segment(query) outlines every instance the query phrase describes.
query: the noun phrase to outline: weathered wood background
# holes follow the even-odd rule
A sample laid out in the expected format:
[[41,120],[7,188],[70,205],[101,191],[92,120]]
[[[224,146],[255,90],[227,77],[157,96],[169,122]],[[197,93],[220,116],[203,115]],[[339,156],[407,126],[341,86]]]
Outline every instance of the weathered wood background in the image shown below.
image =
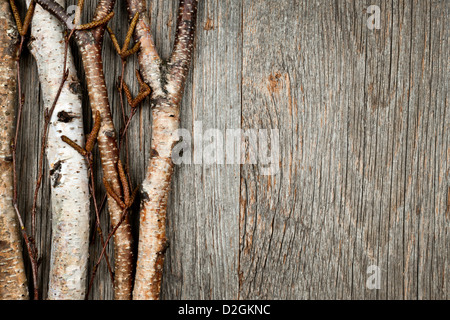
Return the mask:
[[[182,127],[192,131],[195,121],[202,121],[204,129],[280,129],[280,172],[274,176],[262,176],[258,165],[184,165],[176,167],[168,219],[169,248],[167,252],[162,298],[169,299],[450,299],[450,110],[449,106],[450,4],[449,0],[337,1],[200,0],[194,68],[190,75],[182,108]],[[44,114],[35,64],[30,54],[25,52],[23,79],[26,101],[20,141],[19,161],[21,211],[29,211],[37,172],[37,161]],[[138,185],[143,177],[149,155],[151,131],[149,105],[147,100],[131,124],[129,149],[133,184]],[[178,0],[154,0],[149,3],[156,44],[163,57],[168,57],[174,37]],[[49,183],[46,179],[39,198],[38,245],[41,254],[40,281],[42,296],[46,297],[50,251]],[[120,71],[120,60],[106,36],[104,55],[110,97],[117,128],[123,127],[116,84]],[[112,299],[112,286],[103,261],[90,298]],[[115,17],[110,24],[122,41],[127,28],[125,1],[117,1]],[[381,30],[370,30],[367,26],[369,5],[379,5],[381,10]],[[368,267],[373,265],[380,267],[380,290],[371,290],[366,287]],[[131,59],[126,68],[126,82],[137,92],[137,84],[134,75],[137,60]],[[88,1],[83,20],[92,18],[96,0]],[[100,250],[98,240],[91,250],[91,267],[97,258]],[[90,127],[90,111],[85,100],[86,132]],[[133,216],[137,236],[138,208],[136,204]],[[108,231],[108,217],[102,212],[103,228]]]

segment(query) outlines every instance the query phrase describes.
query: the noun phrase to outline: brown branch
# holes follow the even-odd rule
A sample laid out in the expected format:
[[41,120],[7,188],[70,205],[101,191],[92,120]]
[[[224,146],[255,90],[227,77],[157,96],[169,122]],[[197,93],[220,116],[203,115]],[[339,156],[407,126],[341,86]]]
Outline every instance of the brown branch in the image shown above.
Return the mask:
[[120,159],[118,162],[118,169],[121,182],[123,189],[124,199],[124,203],[125,205],[129,205],[130,201],[130,193],[128,181],[122,163]]
[[[91,155],[87,155],[86,157],[89,162],[89,166],[91,183],[91,193],[93,200],[94,208],[96,216],[96,225],[97,231],[99,235],[102,247],[103,246],[105,246],[105,242],[103,237],[103,233],[100,222],[100,210],[98,206],[96,198],[95,179],[92,162],[91,159]],[[108,270],[111,278],[112,283],[114,284],[114,273],[112,270],[111,264],[110,263],[108,254],[105,253],[105,258],[107,265]],[[89,292],[88,290],[86,294],[88,296]]]
[[[137,105],[142,101],[151,93],[150,89],[147,84],[145,84],[139,74],[138,69],[136,72],[140,86],[141,86],[139,94],[137,98],[133,100],[130,92],[124,81],[124,77],[126,61],[129,56],[134,54],[140,49],[140,43],[138,42],[134,45],[132,49],[128,49],[129,45],[139,17],[139,12],[136,12],[131,22],[127,32],[123,46],[121,48],[115,35],[111,28],[107,28],[108,33],[109,33],[114,46],[122,61],[122,72],[119,81],[120,85],[118,88],[121,108],[123,120],[126,124],[123,130],[120,131],[119,146],[119,152],[120,152],[124,138],[126,141],[125,145],[126,161],[126,165],[128,174],[128,178],[131,182],[129,175],[129,163],[128,140],[127,131],[131,122],[131,121],[135,114]],[[132,107],[131,113],[127,120],[125,113],[125,110],[123,100],[123,92],[124,90],[128,101]],[[124,186],[125,182],[122,178],[122,185]],[[124,196],[127,196],[126,192]]]
[[95,266],[94,266],[92,275],[89,284],[88,290],[86,295],[86,299],[88,298],[90,291],[92,287],[93,281],[99,265],[104,254],[105,256],[106,254],[106,249],[109,242],[111,238],[115,233],[119,227],[120,227],[127,217],[129,212],[129,209],[132,205],[133,204],[139,188],[135,188],[135,189],[132,194],[129,202],[123,209],[120,220],[116,226],[115,226],[109,234],[104,244],[103,245],[101,253],[99,257]]
[[[116,0],[99,0],[96,7],[93,20],[100,20],[107,16],[113,10]],[[101,26],[91,31],[97,44],[101,46],[103,42],[103,39],[106,27],[106,23],[105,25]]]
[[152,89],[152,98],[156,100],[164,95],[164,85],[162,79],[163,75],[161,70],[162,68],[163,62],[156,49],[152,35],[150,21],[147,10],[146,0],[127,0],[127,5],[129,20],[133,19],[136,14],[139,13],[139,18],[135,28],[134,36],[136,42],[140,43],[140,53],[138,58],[139,60],[140,69],[143,74],[145,81],[149,84]]
[[90,279],[86,297],[87,300],[90,293],[97,270],[103,256],[104,255],[106,255],[106,249],[109,242],[112,237],[117,231],[128,217],[128,208],[124,208],[121,214],[121,216],[119,222],[117,223],[109,234],[104,244],[103,245],[102,250],[98,259],[93,269],[93,271]]
[[169,73],[167,81],[168,82],[167,89],[172,100],[174,99],[173,103],[179,104],[182,97],[187,76],[189,72],[189,67],[191,63],[192,55],[194,47],[194,40],[196,23],[198,0],[180,0],[180,2],[176,32],[174,46],[168,65],[169,65]]

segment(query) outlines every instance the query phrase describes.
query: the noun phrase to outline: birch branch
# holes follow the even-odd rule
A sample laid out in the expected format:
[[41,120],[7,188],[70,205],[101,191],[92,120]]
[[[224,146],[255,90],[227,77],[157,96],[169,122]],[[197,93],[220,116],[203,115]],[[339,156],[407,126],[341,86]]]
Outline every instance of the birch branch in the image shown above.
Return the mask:
[[[122,195],[122,189],[117,168],[119,157],[116,138],[116,132],[113,124],[104,75],[101,51],[101,40],[103,32],[95,34],[89,30],[76,30],[74,35],[81,54],[85,72],[91,109],[93,116],[99,111],[101,118],[101,126],[98,137],[98,144],[104,177],[116,194]],[[114,235],[115,267],[115,300],[131,299],[133,257],[131,228],[128,215],[117,229]],[[39,4],[68,26],[71,20],[63,8],[53,0],[37,0]],[[122,210],[119,205],[112,197],[108,196],[108,208],[112,225],[118,225],[122,217]],[[97,11],[98,15],[108,15],[114,4],[114,0],[100,0]]]
[[191,63],[192,54],[194,50],[194,41],[196,20],[198,0],[180,0],[179,10],[177,22],[177,26],[174,46],[168,65],[167,83],[166,88],[168,96],[172,103],[179,106],[183,95],[186,78],[189,72],[189,67]]
[[[31,26],[31,37],[29,48],[37,63],[39,77],[42,89],[45,109],[50,110],[60,87],[62,75],[68,70],[67,77],[51,115],[48,131],[48,137],[46,153],[51,175],[52,241],[48,295],[49,300],[79,300],[84,299],[86,288],[87,267],[89,251],[89,198],[88,167],[85,158],[61,140],[63,134],[75,141],[80,143],[84,142],[84,133],[80,87],[71,53],[66,51],[66,42],[64,38],[64,28],[58,20],[38,5],[35,10]],[[60,5],[64,6],[66,0],[56,0]]]
[[[105,18],[108,14],[112,12],[115,4],[115,0],[99,0],[94,15],[93,21],[97,21]],[[102,25],[94,29],[92,29],[92,33],[97,42],[101,47],[106,28],[106,25]]]
[[16,68],[16,54],[19,34],[16,28],[10,9],[9,0],[0,0],[0,107],[0,125],[1,129],[0,134],[0,300],[25,300],[29,298],[28,290],[21,245],[21,238],[13,200],[14,196],[14,174],[11,143],[14,139],[14,128],[16,100],[17,75]]
[[151,32],[150,20],[148,15],[146,1],[144,0],[127,0],[128,11],[130,21],[139,12],[139,18],[135,28],[135,40],[141,44],[138,58],[141,72],[145,80],[150,86],[152,89],[152,99],[157,99],[165,95],[163,88],[162,75],[162,68],[163,62],[156,49]]
[[159,299],[163,269],[164,255],[167,247],[166,232],[165,228],[167,204],[170,191],[170,185],[173,172],[172,151],[178,140],[176,133],[179,127],[180,105],[194,47],[194,40],[198,0],[180,0],[176,37],[173,51],[166,70],[162,69],[163,63],[155,48],[150,29],[145,0],[127,0],[130,20],[138,12],[140,17],[135,30],[135,39],[140,41],[139,64],[142,75],[153,91],[152,96],[152,136],[150,161],[148,165],[145,179],[142,184],[138,253],[136,275],[133,294],[133,299],[140,300]]

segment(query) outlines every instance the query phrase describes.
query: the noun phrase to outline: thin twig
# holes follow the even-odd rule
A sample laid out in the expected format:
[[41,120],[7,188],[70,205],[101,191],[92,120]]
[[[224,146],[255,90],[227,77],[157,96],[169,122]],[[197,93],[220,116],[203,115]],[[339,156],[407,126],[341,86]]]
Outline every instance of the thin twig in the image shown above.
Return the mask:
[[[35,242],[33,237],[29,236],[26,230],[18,205],[18,191],[17,168],[17,148],[24,103],[24,97],[22,93],[22,88],[20,74],[21,76],[21,67],[20,60],[23,50],[23,46],[25,41],[25,37],[29,23],[28,21],[24,29],[21,21],[20,16],[13,0],[10,1],[10,2],[20,36],[20,43],[16,55],[17,82],[19,107],[16,122],[16,128],[14,140],[11,145],[12,156],[13,160],[13,204],[19,222],[22,235],[25,241],[25,243],[30,260],[32,274],[34,295],[33,296],[34,300],[39,300],[39,291],[37,279],[38,269],[38,263],[37,259],[38,253]],[[31,20],[31,15],[27,14],[27,21]],[[32,10],[28,10],[28,12],[33,12]]]
[[129,211],[129,207],[125,207],[122,212],[121,217],[119,222],[112,230],[109,234],[102,248],[102,250],[98,259],[93,269],[93,271],[90,279],[88,288],[86,296],[86,300],[87,300],[97,271],[102,258],[105,253],[106,255],[106,249],[108,244],[110,240],[117,230],[125,220]]
[[[100,212],[97,204],[95,186],[95,179],[93,171],[93,167],[92,162],[90,158],[91,155],[86,155],[86,160],[88,161],[89,165],[91,184],[91,193],[93,200],[94,207],[96,218],[96,223],[97,231],[99,235],[102,247],[103,246],[105,246],[105,242],[103,237],[103,233],[100,222]],[[107,265],[108,270],[111,278],[112,283],[114,283],[114,273],[111,266],[109,259],[109,257],[107,253],[105,253],[105,258]]]
[[43,161],[47,143],[48,126],[50,122],[52,115],[57,103],[68,76],[69,72],[63,65],[65,71],[59,87],[54,101],[50,109],[50,111],[46,110],[45,112],[43,132],[41,143],[41,148],[39,158],[38,172],[38,177],[36,183],[34,194],[32,209],[32,234],[35,235],[36,213],[37,203],[37,199],[40,187],[42,183],[43,173]]

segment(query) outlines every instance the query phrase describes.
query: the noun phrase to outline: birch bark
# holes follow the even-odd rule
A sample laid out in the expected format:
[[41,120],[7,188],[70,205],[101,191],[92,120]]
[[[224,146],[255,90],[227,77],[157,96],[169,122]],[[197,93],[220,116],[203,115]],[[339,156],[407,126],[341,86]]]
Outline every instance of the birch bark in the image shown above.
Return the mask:
[[18,229],[18,224],[13,203],[13,168],[11,148],[11,143],[14,137],[17,74],[15,61],[18,39],[18,33],[9,6],[9,0],[0,0],[0,129],[0,243],[0,300],[25,300],[29,298],[26,276],[24,266],[21,243],[21,236]]
[[179,139],[177,135],[180,118],[180,105],[194,47],[194,40],[198,0],[180,0],[177,24],[177,31],[173,51],[166,67],[155,49],[150,29],[150,22],[147,12],[145,0],[128,0],[128,11],[130,19],[139,11],[139,19],[135,31],[135,39],[141,43],[139,55],[139,61],[140,69],[145,81],[152,89],[152,131],[151,154],[145,178],[142,184],[142,199],[140,213],[138,256],[133,295],[134,300],[154,300],[159,299],[163,270],[164,256],[167,244],[166,235],[166,213],[171,181],[173,172],[172,151]]
[[[80,87],[71,53],[67,52],[66,70],[70,71],[56,104],[50,120],[46,153],[51,175],[52,242],[51,261],[49,280],[48,299],[55,300],[83,300],[86,292],[86,283],[89,246],[89,206],[88,166],[83,156],[61,140],[61,136],[65,135],[82,146],[84,142],[84,132],[82,114],[82,104],[80,92]],[[58,91],[63,77],[65,50],[64,28],[58,20],[37,4],[31,26],[31,38],[29,47],[37,63],[39,78],[41,85],[45,109],[50,110]],[[65,0],[56,0],[60,5],[65,6]],[[27,0],[28,6],[31,0]]]
[[[81,54],[86,77],[90,104],[93,116],[99,111],[101,118],[101,125],[97,140],[101,159],[104,178],[118,196],[123,194],[117,167],[119,158],[115,128],[113,123],[103,69],[101,44],[104,32],[104,27],[99,27],[91,31],[75,31],[74,35]],[[115,271],[114,291],[116,300],[131,300],[133,260],[131,226],[127,215],[114,235]],[[67,24],[71,19],[60,5],[53,0],[37,0],[37,2],[61,21]],[[108,195],[108,208],[112,226],[116,227],[122,219],[123,210],[112,197]],[[100,0],[95,15],[97,20],[107,15],[112,10],[115,0]]]
[[[94,115],[99,110],[102,119],[101,126],[98,137],[98,144],[102,166],[104,176],[116,194],[121,195],[122,190],[118,173],[117,167],[119,156],[117,145],[116,133],[112,119],[104,75],[101,57],[101,49],[89,33],[81,34],[75,32],[85,68],[86,77],[91,107]],[[132,279],[132,239],[130,222],[128,215],[114,234],[115,268],[115,300],[129,300],[131,297]],[[108,208],[112,226],[116,226],[121,220],[123,211],[114,199],[108,195]]]

